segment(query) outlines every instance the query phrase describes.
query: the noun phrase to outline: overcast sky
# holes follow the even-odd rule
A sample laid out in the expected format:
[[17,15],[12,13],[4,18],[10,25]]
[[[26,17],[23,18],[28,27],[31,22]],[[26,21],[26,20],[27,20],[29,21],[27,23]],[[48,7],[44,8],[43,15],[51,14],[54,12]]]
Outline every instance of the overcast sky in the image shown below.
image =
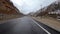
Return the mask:
[[34,11],[35,12],[37,10],[41,9],[41,8],[49,5],[53,2],[57,0],[11,0],[14,4],[20,11],[21,12],[25,14],[29,14],[27,13]]

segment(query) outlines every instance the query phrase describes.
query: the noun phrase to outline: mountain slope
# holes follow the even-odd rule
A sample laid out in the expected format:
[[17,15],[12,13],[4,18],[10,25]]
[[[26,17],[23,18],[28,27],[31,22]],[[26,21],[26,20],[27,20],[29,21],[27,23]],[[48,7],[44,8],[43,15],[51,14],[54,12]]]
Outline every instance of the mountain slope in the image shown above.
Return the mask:
[[41,13],[39,13],[38,14],[36,13],[38,12],[34,13],[38,15],[35,16],[50,16],[56,18],[58,16],[60,16],[60,2],[56,1],[57,2],[54,2],[50,5],[39,10],[37,11]]
[[0,20],[4,19],[2,20],[6,19],[10,19],[23,16],[23,14],[14,6],[12,2],[9,1],[11,0],[0,0]]

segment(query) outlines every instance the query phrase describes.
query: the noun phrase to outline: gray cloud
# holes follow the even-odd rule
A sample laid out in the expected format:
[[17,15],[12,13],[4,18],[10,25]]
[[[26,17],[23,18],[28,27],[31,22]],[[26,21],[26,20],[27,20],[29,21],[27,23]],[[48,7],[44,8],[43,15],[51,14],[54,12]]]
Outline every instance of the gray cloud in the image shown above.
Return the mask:
[[[21,1],[17,0],[11,0],[14,4],[22,13],[27,14],[30,12],[35,11],[39,9],[41,9],[41,7],[44,7],[49,5],[50,4],[56,0],[19,0]],[[42,5],[43,6],[41,6],[41,5]]]

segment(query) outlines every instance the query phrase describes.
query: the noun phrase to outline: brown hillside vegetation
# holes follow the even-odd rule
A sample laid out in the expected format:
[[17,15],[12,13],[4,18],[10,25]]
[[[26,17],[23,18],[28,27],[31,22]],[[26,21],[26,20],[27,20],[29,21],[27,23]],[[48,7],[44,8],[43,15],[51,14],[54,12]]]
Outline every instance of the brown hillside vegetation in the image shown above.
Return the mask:
[[0,0],[0,13],[5,14],[15,14],[19,13],[17,8],[14,6],[12,5],[14,4],[9,1],[11,0]]
[[56,18],[56,17],[60,16],[60,2],[57,2],[57,1],[48,6],[43,8],[40,10],[39,9],[40,13],[39,13],[35,16],[46,16],[44,15],[48,16]]
[[12,2],[9,1],[11,0],[0,0],[0,20],[10,19],[23,16],[23,14],[14,6]]

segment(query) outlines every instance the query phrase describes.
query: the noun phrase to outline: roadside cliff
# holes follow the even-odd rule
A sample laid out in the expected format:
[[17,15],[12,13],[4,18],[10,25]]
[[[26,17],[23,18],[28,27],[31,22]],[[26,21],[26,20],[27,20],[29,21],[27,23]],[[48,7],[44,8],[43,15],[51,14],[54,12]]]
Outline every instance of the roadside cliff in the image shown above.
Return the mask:
[[24,15],[14,6],[12,2],[9,1],[11,0],[0,0],[0,20],[11,19],[18,17],[20,17]]

